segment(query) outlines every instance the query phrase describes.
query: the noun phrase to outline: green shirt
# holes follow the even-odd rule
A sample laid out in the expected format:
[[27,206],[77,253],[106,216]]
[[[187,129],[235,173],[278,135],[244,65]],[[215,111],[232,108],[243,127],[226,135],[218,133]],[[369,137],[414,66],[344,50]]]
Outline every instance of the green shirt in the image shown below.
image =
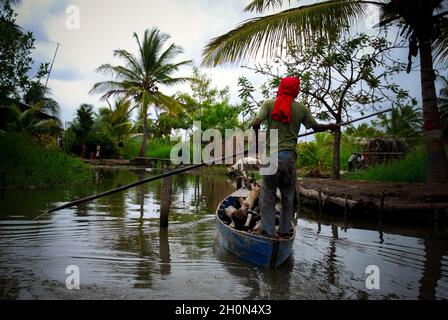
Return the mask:
[[269,130],[272,129],[278,129],[278,151],[283,150],[290,150],[294,152],[296,159],[297,157],[297,141],[301,123],[308,129],[317,124],[317,123],[306,106],[299,102],[293,101],[291,108],[291,121],[289,124],[276,121],[271,118],[272,113],[275,104],[275,100],[266,100],[262,105],[257,116],[259,120],[263,121],[267,120],[268,127],[267,144],[268,150],[270,145]]

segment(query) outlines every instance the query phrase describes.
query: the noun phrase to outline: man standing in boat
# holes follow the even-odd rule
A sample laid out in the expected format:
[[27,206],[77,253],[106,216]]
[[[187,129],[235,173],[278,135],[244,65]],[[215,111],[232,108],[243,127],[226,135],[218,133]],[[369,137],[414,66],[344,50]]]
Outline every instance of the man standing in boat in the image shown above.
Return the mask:
[[[260,198],[261,220],[261,234],[271,237],[287,238],[291,236],[293,231],[292,221],[293,217],[293,206],[296,188],[297,139],[301,123],[308,129],[311,128],[316,132],[321,132],[329,130],[334,130],[338,127],[334,124],[318,124],[304,104],[295,101],[300,91],[300,80],[295,77],[286,77],[281,80],[277,94],[276,100],[266,100],[262,105],[252,127],[257,133],[262,122],[267,121],[268,131],[266,146],[270,146],[269,137],[269,131],[274,129],[278,130],[278,141],[277,152],[278,166],[277,173],[270,175],[263,175]],[[275,217],[276,211],[275,207],[276,191],[278,187],[280,189],[282,201],[282,212],[280,216],[280,222],[278,234],[276,234],[275,227]]]

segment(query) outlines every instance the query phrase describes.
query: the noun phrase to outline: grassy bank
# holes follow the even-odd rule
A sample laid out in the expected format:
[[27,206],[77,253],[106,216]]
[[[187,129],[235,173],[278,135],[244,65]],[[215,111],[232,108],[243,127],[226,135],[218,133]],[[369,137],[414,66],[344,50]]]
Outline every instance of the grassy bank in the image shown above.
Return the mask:
[[384,165],[380,165],[361,171],[349,174],[343,177],[344,179],[351,180],[360,180],[373,181],[390,182],[421,183],[426,181],[426,153],[423,147],[419,147],[414,151],[408,154],[405,159]]
[[44,148],[36,142],[30,137],[24,134],[0,134],[0,188],[7,189],[13,189],[17,188],[26,189],[32,189],[57,188],[72,184],[89,182],[91,178],[88,166],[79,159],[65,154],[56,147],[52,148]]
[[[174,142],[165,141],[157,139],[149,139],[146,154],[147,157],[154,158],[160,158],[169,159],[170,155],[171,149],[175,144]],[[141,140],[140,136],[135,138],[132,138],[127,141],[124,148],[124,152],[123,157],[127,159],[132,159],[138,156],[141,146]]]

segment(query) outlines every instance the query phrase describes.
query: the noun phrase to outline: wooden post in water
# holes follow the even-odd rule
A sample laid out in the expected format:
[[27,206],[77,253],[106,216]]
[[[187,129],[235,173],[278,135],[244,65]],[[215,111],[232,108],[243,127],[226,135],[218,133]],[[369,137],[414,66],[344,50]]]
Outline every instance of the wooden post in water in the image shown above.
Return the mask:
[[385,201],[386,193],[387,192],[383,191],[381,197],[380,209],[379,216],[379,221],[381,224],[383,215],[384,209],[384,205]]
[[349,206],[348,203],[348,192],[345,197],[345,201],[344,216],[344,229],[346,233],[347,231],[348,215]]
[[323,207],[322,200],[322,192],[320,187],[318,190],[318,213],[319,221],[321,220],[322,210],[322,205]]
[[297,192],[297,203],[298,201],[297,208],[297,219],[301,213],[301,211],[302,207],[301,209],[302,204],[301,197],[300,184],[299,184]]
[[318,233],[322,232],[321,231],[321,225],[322,207],[322,192],[320,187],[319,186],[318,193]]
[[168,228],[169,222],[169,213],[171,204],[172,196],[172,180],[171,175],[167,177],[163,178],[162,187],[161,201],[160,210],[160,228]]

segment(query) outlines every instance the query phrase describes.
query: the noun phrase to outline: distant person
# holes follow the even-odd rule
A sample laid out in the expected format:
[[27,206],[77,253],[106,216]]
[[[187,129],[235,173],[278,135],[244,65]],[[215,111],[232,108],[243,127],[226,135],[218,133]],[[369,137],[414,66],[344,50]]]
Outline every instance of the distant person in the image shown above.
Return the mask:
[[96,147],[96,159],[100,159],[100,155],[101,147],[102,146],[98,145]]
[[356,153],[354,153],[349,157],[348,162],[348,170],[349,172],[353,172],[357,166],[356,166],[355,162],[357,162],[357,158]]
[[359,153],[354,153],[349,157],[348,162],[348,171],[351,172],[352,172],[363,167],[364,165],[364,157]]
[[[286,77],[281,80],[278,91],[276,100],[268,100],[263,103],[255,120],[252,127],[255,131],[259,130],[261,122],[266,121],[268,126],[268,131],[278,129],[278,143],[277,150],[278,166],[277,173],[272,175],[263,175],[260,198],[261,220],[261,234],[274,238],[287,238],[293,235],[293,205],[296,189],[296,180],[297,141],[301,123],[308,129],[311,128],[316,132],[322,132],[328,130],[334,130],[338,127],[334,124],[318,124],[304,104],[295,101],[300,91],[300,79],[293,77]],[[276,191],[278,187],[280,189],[282,202],[282,211],[280,217],[280,223],[278,235],[275,228],[276,211],[275,207]],[[268,133],[267,145],[269,145],[269,135]]]

